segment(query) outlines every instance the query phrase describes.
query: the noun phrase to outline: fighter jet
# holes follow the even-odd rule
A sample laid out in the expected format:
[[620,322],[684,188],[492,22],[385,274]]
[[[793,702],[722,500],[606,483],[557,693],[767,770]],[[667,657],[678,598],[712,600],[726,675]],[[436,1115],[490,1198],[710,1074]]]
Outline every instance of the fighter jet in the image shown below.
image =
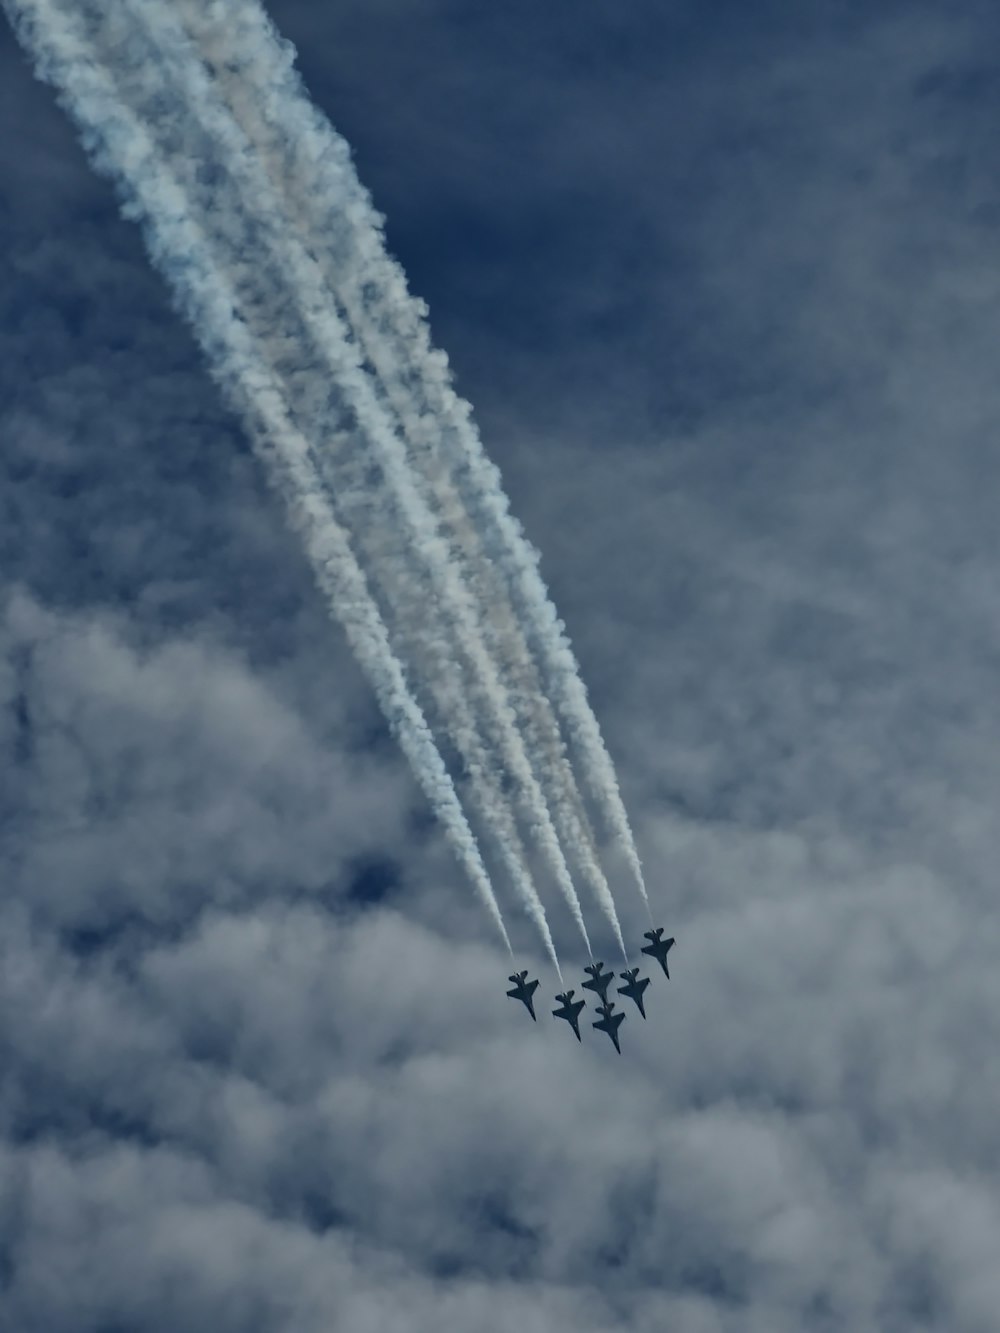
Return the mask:
[[617,992],[627,996],[635,1002],[642,1016],[646,1018],[644,1007],[643,992],[650,984],[649,978],[638,978],[638,967],[619,973],[620,977],[627,982],[625,986],[617,988]]
[[607,1033],[611,1039],[620,1056],[621,1050],[619,1043],[618,1029],[625,1018],[624,1014],[614,1014],[615,1002],[606,1002],[598,1007],[598,1012],[602,1015],[601,1019],[591,1024],[594,1028]]
[[512,974],[508,979],[515,984],[513,989],[506,992],[508,997],[518,999],[524,1003],[533,1020],[537,1021],[533,1006],[533,1001],[532,997],[539,984],[538,980],[527,982],[527,969],[517,974]]
[[574,989],[570,989],[564,993],[556,995],[556,999],[560,1002],[561,1007],[552,1011],[553,1015],[565,1019],[571,1026],[576,1036],[578,1041],[582,1041],[579,1026],[579,1014],[585,1007],[585,1001],[573,1002]]
[[661,965],[665,974],[669,980],[669,972],[667,964],[667,954],[676,941],[673,936],[664,941],[662,937],[664,932],[664,927],[660,927],[644,933],[644,937],[651,941],[650,945],[642,947],[641,952],[655,958]]
[[595,994],[599,995],[602,1003],[607,1003],[607,989],[614,979],[614,973],[602,974],[603,962],[598,962],[584,968],[585,972],[589,974],[590,980],[582,982],[583,988],[592,990]]

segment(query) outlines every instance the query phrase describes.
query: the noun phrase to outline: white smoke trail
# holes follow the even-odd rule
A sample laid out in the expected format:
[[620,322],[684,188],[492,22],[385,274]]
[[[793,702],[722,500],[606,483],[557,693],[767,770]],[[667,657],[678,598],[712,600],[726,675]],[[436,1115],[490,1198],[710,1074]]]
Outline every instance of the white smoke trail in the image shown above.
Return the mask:
[[[527,854],[477,728],[475,716],[468,703],[459,666],[440,639],[434,636],[425,641],[422,684],[433,701],[442,722],[446,714],[448,728],[463,756],[469,779],[469,789],[480,815],[495,838],[505,868],[522,903],[537,924],[545,921],[545,914],[527,868]],[[416,623],[426,618],[427,592],[421,580],[403,563],[384,591],[391,607],[393,632],[406,640],[416,636]],[[358,451],[354,449],[352,465],[338,464],[334,479],[342,487],[347,480],[358,463]],[[386,550],[374,550],[371,541],[361,540],[373,563],[386,558]],[[384,523],[371,525],[369,536],[386,531]],[[554,959],[561,984],[563,979]]]
[[[445,470],[438,466],[435,491],[420,491],[425,523],[430,522],[429,505],[440,510],[444,532],[453,538],[445,555],[463,593],[471,589],[460,611],[460,641],[467,652],[472,647],[480,671],[488,672],[487,693],[494,715],[505,710],[504,693],[514,710],[515,735],[523,736],[545,793],[530,788],[532,805],[543,799],[551,809],[557,836],[569,851],[610,922],[622,951],[626,953],[612,895],[597,856],[595,841],[556,722],[541,688],[540,679],[512,610],[503,578],[482,555],[478,537]],[[180,2],[174,6],[214,71],[214,81],[251,145],[256,162],[287,183],[272,123],[279,119],[271,100],[275,90],[257,87],[252,80],[261,70],[238,44],[240,13],[225,5]],[[321,252],[326,242],[300,223],[309,215],[295,196],[289,198],[281,191],[288,231],[298,231],[312,254]],[[521,755],[512,756],[510,718],[500,741],[506,768],[530,784]],[[426,471],[431,449],[422,448],[414,462]],[[536,832],[551,849],[552,833],[536,821]],[[344,225],[336,215],[337,201],[330,198],[327,220]],[[555,870],[566,892],[567,877],[559,866]],[[426,547],[426,527],[420,538]],[[569,899],[580,924],[575,904]]]
[[[282,181],[291,224],[299,230],[345,310],[424,469],[434,484],[444,524],[455,534],[454,551],[481,605],[494,607],[512,595],[527,624],[547,677],[546,684],[579,759],[589,788],[619,843],[648,908],[642,870],[614,772],[568,641],[539,574],[536,555],[509,511],[497,471],[485,456],[467,407],[450,387],[446,356],[430,347],[423,303],[409,296],[403,272],[384,250],[380,219],[351,166],[348,147],[310,101],[293,67],[294,51],[277,33],[256,0],[178,0],[178,10],[226,89],[226,97],[258,153]],[[501,629],[484,622],[490,645],[502,663],[523,726],[532,726],[563,838],[580,852],[585,872],[620,939],[617,920],[558,731],[541,691],[533,686],[529,654],[515,619],[508,616]],[[490,556],[499,563],[501,579],[492,572]]]
[[[254,269],[261,297],[273,282],[291,289],[304,330],[350,406],[367,442],[377,457],[397,510],[414,537],[410,555],[417,554],[439,594],[439,610],[450,628],[454,645],[468,664],[468,684],[476,689],[484,722],[499,753],[502,770],[513,778],[532,830],[590,952],[582,911],[546,801],[528,758],[516,718],[494,664],[478,635],[477,611],[468,589],[458,576],[448,548],[414,480],[404,446],[387,419],[312,257],[288,229],[282,201],[239,127],[221,101],[170,8],[156,0],[133,0],[133,9],[150,28],[156,60],[143,60],[136,51],[118,58],[119,79],[148,97],[169,95],[153,73],[170,67],[182,105],[221,151],[230,184],[225,206],[236,212],[242,207],[253,220],[258,264]],[[218,188],[179,143],[172,155],[190,198],[197,201],[217,232],[232,232],[238,219],[224,217]],[[419,622],[419,642],[423,647],[434,634],[430,624]],[[173,131],[172,118],[161,105],[157,124],[165,123],[164,134]],[[456,744],[461,744],[448,710],[444,715]],[[226,235],[226,247],[235,254],[240,250],[232,235]]]
[[[241,315],[241,293],[220,269],[201,229],[191,220],[187,198],[159,156],[148,132],[121,100],[113,78],[102,68],[78,18],[48,0],[0,0],[22,45],[33,55],[37,76],[55,85],[61,101],[80,129],[85,148],[96,168],[113,178],[123,201],[123,214],[140,222],[152,259],[170,285],[176,302],[193,326],[217,381],[242,415],[252,441],[307,550],[318,583],[371,682],[384,713],[465,870],[510,952],[510,944],[495,895],[451,780],[422,713],[411,694],[361,570],[319,484],[309,445],[291,420],[272,367],[261,359]],[[558,973],[558,962],[543,914],[537,924]]]

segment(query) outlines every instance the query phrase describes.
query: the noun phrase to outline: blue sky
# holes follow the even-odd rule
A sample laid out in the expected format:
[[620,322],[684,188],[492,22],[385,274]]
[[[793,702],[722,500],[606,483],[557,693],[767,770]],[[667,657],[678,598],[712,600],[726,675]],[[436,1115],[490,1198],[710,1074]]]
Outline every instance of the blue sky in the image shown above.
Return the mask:
[[[997,19],[988,5],[822,4],[793,19],[782,5],[349,3],[272,0],[314,98],[348,140],[414,291],[422,297],[567,623],[633,817],[657,916],[678,938],[671,987],[653,982],[647,1023],[625,1025],[624,1054],[527,1021],[502,995],[508,967],[313,584],[307,561],[131,226],[5,27],[0,33],[0,240],[7,263],[0,291],[0,701],[0,1060],[0,1309],[17,1330],[610,1330],[988,1330],[996,1323],[998,934],[995,898],[1000,564],[997,495]],[[529,929],[504,900],[525,965],[545,967]],[[615,888],[630,938],[645,921],[623,878]],[[557,938],[568,970],[584,962],[555,904]]]

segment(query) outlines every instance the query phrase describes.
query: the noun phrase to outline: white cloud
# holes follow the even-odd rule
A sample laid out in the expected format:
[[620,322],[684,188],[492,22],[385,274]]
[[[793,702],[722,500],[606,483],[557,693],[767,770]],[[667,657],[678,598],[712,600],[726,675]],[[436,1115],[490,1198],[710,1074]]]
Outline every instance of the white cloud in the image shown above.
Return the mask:
[[[220,494],[142,470],[144,451],[163,457],[154,423],[165,412],[212,457],[230,445],[181,357],[161,377],[146,343],[121,377],[113,355],[74,371],[91,344],[40,319],[24,346],[49,347],[59,380],[16,434],[37,462],[9,565],[26,587],[3,603],[0,738],[19,765],[4,782],[2,832],[0,1264],[8,1317],[18,1329],[496,1330],[933,1330],[984,1333],[995,1324],[997,1037],[995,596],[993,313],[973,295],[990,284],[992,233],[979,219],[993,197],[963,98],[942,92],[926,122],[907,92],[936,61],[955,69],[972,58],[961,22],[933,52],[903,24],[833,43],[808,32],[789,37],[799,130],[816,151],[789,161],[767,137],[739,166],[716,156],[712,210],[663,198],[649,152],[681,133],[671,122],[619,154],[630,81],[593,110],[604,126],[580,151],[654,222],[674,216],[697,280],[714,293],[691,331],[702,416],[622,415],[613,448],[584,419],[606,424],[638,381],[647,406],[672,370],[671,265],[653,275],[628,334],[588,334],[583,312],[617,294],[605,274],[568,312],[586,346],[517,349],[490,319],[482,353],[471,325],[455,350],[566,611],[634,802],[654,899],[677,938],[670,984],[653,979],[648,1023],[629,1017],[621,1060],[598,1033],[578,1045],[546,1015],[554,982],[543,974],[538,1027],[503,996],[506,970],[446,852],[407,825],[413,793],[393,754],[358,752],[369,707],[352,669],[311,608],[307,582],[234,452],[223,548],[208,558],[199,535]],[[60,544],[75,509],[45,483],[113,423],[136,456],[138,493],[116,490],[108,467],[82,493],[95,544],[75,565]],[[364,912],[342,904],[355,855],[383,852],[402,865],[406,893]],[[566,111],[532,147],[536,208],[582,121]],[[110,228],[108,268],[93,279],[104,309],[148,281]],[[466,147],[441,170],[501,173],[502,154],[452,113],[447,132]],[[183,584],[184,598],[120,598],[127,550],[162,590]],[[29,293],[64,280],[65,237],[26,266]],[[944,189],[936,173],[963,149],[968,192]],[[754,389],[733,387],[728,358],[768,368]],[[231,573],[249,551],[261,615]],[[758,65],[737,90],[748,106],[774,72]],[[51,570],[71,581],[70,607],[52,596]],[[593,351],[609,375],[573,378]],[[398,93],[385,85],[373,97],[398,117]],[[319,28],[314,63],[340,49]],[[868,83],[869,53],[891,77]],[[708,374],[706,347],[726,364]]]

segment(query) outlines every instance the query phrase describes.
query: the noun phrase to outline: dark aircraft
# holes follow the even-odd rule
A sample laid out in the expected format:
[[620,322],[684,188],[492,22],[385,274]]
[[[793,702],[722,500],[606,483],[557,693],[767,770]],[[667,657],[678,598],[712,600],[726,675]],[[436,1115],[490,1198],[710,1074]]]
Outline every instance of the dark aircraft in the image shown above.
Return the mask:
[[624,1014],[617,1014],[613,1012],[615,1008],[614,1002],[606,1002],[598,1007],[598,1012],[602,1015],[601,1019],[591,1024],[594,1028],[607,1033],[611,1039],[620,1056],[621,1050],[619,1043],[618,1029],[625,1018]]
[[626,985],[617,989],[618,993],[625,995],[634,1001],[644,1019],[646,1018],[643,999],[643,992],[650,984],[649,978],[638,978],[638,967],[620,973],[620,977],[626,981]]
[[571,989],[562,994],[557,994],[555,998],[560,1002],[561,1007],[553,1011],[553,1015],[565,1019],[571,1026],[576,1036],[578,1041],[582,1041],[579,1026],[579,1014],[585,1007],[585,1001],[573,1002],[574,989]]
[[517,974],[512,974],[508,979],[515,984],[513,989],[506,992],[507,996],[522,1001],[525,1005],[533,1020],[537,1021],[533,1006],[533,1001],[532,997],[539,984],[538,980],[527,982],[527,969]]
[[641,952],[655,958],[661,965],[665,974],[669,980],[669,972],[667,964],[667,954],[675,942],[674,936],[663,941],[664,928],[660,927],[650,931],[644,932],[644,937],[651,941],[650,945],[642,947]]
[[589,974],[590,979],[583,982],[583,988],[592,990],[595,994],[599,995],[602,1003],[607,1003],[607,989],[614,979],[614,973],[602,974],[603,962],[598,962],[584,968],[585,972]]

